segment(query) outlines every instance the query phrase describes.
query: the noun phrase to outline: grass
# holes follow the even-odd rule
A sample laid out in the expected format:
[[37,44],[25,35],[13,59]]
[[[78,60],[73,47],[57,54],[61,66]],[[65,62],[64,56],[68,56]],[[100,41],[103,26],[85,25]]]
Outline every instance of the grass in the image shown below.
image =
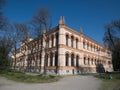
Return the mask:
[[101,80],[103,81],[101,87],[100,86],[99,90],[120,90],[120,73],[111,73],[112,79],[110,79],[110,74],[105,74],[107,73],[103,74],[100,74],[95,77],[102,79]]
[[6,77],[7,79],[16,81],[20,82],[31,83],[48,83],[57,81],[62,77],[58,76],[44,75],[28,75],[22,72],[16,71],[5,71],[1,70],[3,71],[0,70],[0,76]]

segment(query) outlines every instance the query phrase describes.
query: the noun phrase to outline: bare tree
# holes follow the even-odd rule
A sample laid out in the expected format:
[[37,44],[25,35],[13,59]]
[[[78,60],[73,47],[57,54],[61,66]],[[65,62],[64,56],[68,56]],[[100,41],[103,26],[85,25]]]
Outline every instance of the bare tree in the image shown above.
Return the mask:
[[34,55],[36,52],[35,47],[36,49],[35,40],[34,39],[29,37],[29,34],[28,37],[24,40],[21,42],[25,45],[22,45],[21,49],[24,48],[24,50],[21,50],[22,55],[27,58],[25,60],[27,61],[27,65],[26,70],[31,72],[33,59],[35,59],[35,55]]
[[[26,71],[32,72],[31,71],[36,69],[32,66],[35,66],[32,64],[37,62],[35,62],[36,60],[36,51],[37,53],[36,47],[37,49],[36,39],[32,38],[31,37],[29,32],[28,31],[27,36],[24,40],[21,41],[21,48],[20,46],[19,50],[22,57],[25,57],[21,60],[25,62],[26,61],[27,66],[24,67],[23,65],[23,69]],[[20,58],[20,57],[19,56],[19,58]],[[19,66],[19,68],[20,68],[20,67]]]
[[10,62],[9,57],[10,59],[9,55],[11,51],[12,47],[12,42],[10,37],[8,35],[7,37],[6,31],[5,31],[9,23],[3,14],[3,10],[2,12],[3,9],[2,9],[6,2],[6,0],[0,0],[0,59],[1,57],[0,62],[0,63],[1,68],[3,64],[3,67],[7,67],[9,64],[9,60]]
[[14,70],[16,67],[16,60],[17,50],[20,45],[20,41],[24,39],[25,37],[26,39],[27,32],[27,28],[25,24],[21,24],[15,23],[14,24],[10,24],[7,28],[6,32],[9,33],[7,35],[11,38],[12,42],[13,49],[12,50],[13,53],[12,53],[14,57]]
[[12,46],[12,42],[10,38],[5,36],[1,37],[0,38],[0,69],[6,69],[10,66],[10,62],[9,53],[11,52]]
[[106,25],[105,28],[105,32],[103,40],[104,40],[106,46],[112,51],[112,55],[113,59],[112,59],[114,70],[120,70],[120,46],[119,48],[120,44],[120,20],[118,20],[111,22],[111,23]]
[[50,12],[47,8],[43,7],[40,7],[37,11],[33,17],[32,21],[31,22],[32,26],[33,24],[34,30],[34,31],[37,37],[42,35],[43,34],[44,26],[48,32],[49,31],[52,25],[52,22]]
[[[38,47],[37,45],[38,49],[37,47],[37,56],[38,56],[36,60],[38,59],[38,58],[42,51],[42,47],[43,48],[46,50],[47,46],[46,48],[46,45],[44,47],[42,43],[44,40],[46,44],[47,43],[47,38],[46,40],[47,34],[47,32],[51,29],[52,23],[51,17],[50,13],[48,9],[44,7],[42,7],[38,9],[31,22],[31,26],[32,25],[34,29],[34,33],[36,37]],[[38,62],[37,60],[35,66],[36,65],[37,66],[38,65],[37,62]],[[46,61],[45,63],[44,61],[44,67],[45,65]],[[38,41],[42,40],[41,41],[41,42]],[[46,53],[46,51],[44,52]]]

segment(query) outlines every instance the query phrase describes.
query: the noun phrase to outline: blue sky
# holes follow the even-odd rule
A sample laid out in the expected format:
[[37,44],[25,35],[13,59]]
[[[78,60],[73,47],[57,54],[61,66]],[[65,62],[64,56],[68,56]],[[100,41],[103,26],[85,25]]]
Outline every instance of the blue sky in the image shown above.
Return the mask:
[[6,4],[4,8],[3,9],[4,14],[8,19],[11,22],[17,22],[24,23],[30,21],[35,13],[39,7],[45,6],[45,7],[49,8],[50,11],[52,16],[52,22],[53,26],[59,25],[58,24],[60,16],[64,16],[65,17],[66,25],[67,25],[77,31],[80,31],[80,27],[82,27],[83,31],[83,33],[97,41],[101,43],[103,43],[102,39],[104,34],[104,27],[106,24],[111,22],[111,21],[120,19],[120,0],[6,0]]

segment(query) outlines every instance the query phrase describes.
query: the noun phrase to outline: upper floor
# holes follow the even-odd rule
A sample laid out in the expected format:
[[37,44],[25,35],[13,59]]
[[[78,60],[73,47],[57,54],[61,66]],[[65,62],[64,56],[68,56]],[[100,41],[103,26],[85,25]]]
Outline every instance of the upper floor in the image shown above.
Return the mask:
[[63,17],[62,16],[59,22],[59,25],[55,27],[46,33],[43,33],[43,37],[42,35],[40,39],[36,38],[35,39],[29,38],[27,42],[27,40],[22,42],[21,41],[21,46],[18,50],[17,53],[18,51],[18,57],[24,54],[21,53],[23,53],[27,54],[32,52],[32,53],[45,49],[45,48],[50,49],[55,49],[61,46],[62,45],[65,47],[63,48],[68,48],[68,47],[72,49],[84,51],[96,54],[101,56],[105,56],[106,57],[111,58],[111,51],[110,51],[104,46],[92,39],[88,37],[82,33],[82,29],[80,29],[80,32],[78,32],[65,25],[65,21]]

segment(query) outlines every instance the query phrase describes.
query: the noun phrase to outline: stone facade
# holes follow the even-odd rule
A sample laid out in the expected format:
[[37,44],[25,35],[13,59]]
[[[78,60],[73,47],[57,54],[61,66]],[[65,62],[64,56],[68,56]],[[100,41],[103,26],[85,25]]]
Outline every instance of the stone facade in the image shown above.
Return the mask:
[[[92,39],[86,36],[82,33],[82,29],[78,32],[65,25],[65,22],[63,17],[61,17],[59,23],[59,25],[54,28],[46,33],[44,29],[44,35],[39,39],[33,39],[29,38],[29,39],[22,42],[21,45],[21,46],[17,51],[17,61],[16,65],[19,70],[24,70],[34,72],[44,73],[44,71],[48,74],[68,75],[86,73],[94,73],[98,72],[111,71],[113,70],[112,63],[111,51],[110,51],[105,47]],[[25,41],[26,41],[28,42],[26,43]]]

